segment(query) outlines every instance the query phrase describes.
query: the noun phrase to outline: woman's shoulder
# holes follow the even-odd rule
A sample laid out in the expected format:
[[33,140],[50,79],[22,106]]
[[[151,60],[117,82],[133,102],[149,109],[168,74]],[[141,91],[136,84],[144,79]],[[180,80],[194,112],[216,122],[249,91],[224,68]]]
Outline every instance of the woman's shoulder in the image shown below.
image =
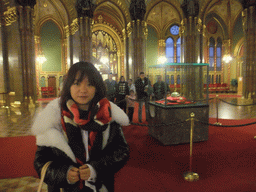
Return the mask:
[[42,132],[50,128],[57,127],[59,127],[59,125],[61,122],[61,115],[60,104],[60,100],[61,99],[57,98],[47,104],[47,105],[42,111],[38,112],[38,113],[35,118],[32,127],[32,132],[35,134]]
[[111,108],[111,114],[112,118],[111,122],[115,121],[116,122],[122,126],[128,126],[129,124],[129,119],[125,112],[122,109],[112,102],[110,102]]

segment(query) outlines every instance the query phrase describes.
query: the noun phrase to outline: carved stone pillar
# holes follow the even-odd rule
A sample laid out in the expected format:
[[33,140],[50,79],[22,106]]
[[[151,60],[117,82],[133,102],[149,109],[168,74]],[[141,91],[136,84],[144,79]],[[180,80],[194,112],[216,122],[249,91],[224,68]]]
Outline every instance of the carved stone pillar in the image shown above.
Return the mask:
[[[8,45],[7,40],[8,35],[6,25],[4,13],[7,9],[3,1],[0,1],[0,21],[1,29],[0,34],[1,32],[2,47],[2,53],[0,53],[0,58],[2,55],[2,62],[0,62],[0,66],[1,64],[3,67],[3,74],[4,90],[1,90],[1,92],[9,93],[10,92],[10,88],[9,71],[8,53]],[[9,106],[9,99],[7,99],[7,101],[6,105]],[[2,78],[1,79],[2,81]]]
[[129,24],[122,30],[123,35],[124,47],[124,64],[126,68],[127,69],[123,72],[125,73],[124,75],[126,80],[128,81],[128,79],[133,79],[133,72],[131,70],[134,68],[131,65],[131,61],[130,57],[131,59],[130,52],[131,52],[130,47],[131,28],[131,23],[127,23]]
[[79,20],[80,26],[79,30],[81,46],[81,51],[80,60],[86,61],[90,61],[91,63],[92,51],[92,19],[87,17],[86,18],[82,17],[80,17]]
[[130,6],[130,13],[132,21],[132,43],[133,49],[132,58],[134,70],[134,75],[133,75],[135,78],[139,76],[139,73],[146,70],[145,67],[145,44],[147,32],[147,25],[145,21],[144,22],[144,17],[146,10],[145,0],[132,0]]
[[136,20],[138,21],[133,21],[133,31],[132,35],[133,53],[133,61],[134,71],[135,77],[138,77],[140,72],[144,71],[146,74],[145,57],[145,46],[146,36],[144,32],[145,23],[144,21]]
[[[182,4],[182,8],[184,13],[185,18],[181,21],[181,37],[183,44],[183,49],[184,49],[182,62],[187,63],[199,63],[203,61],[203,27],[201,19],[198,19],[197,16],[199,12],[199,5],[197,1],[192,0],[186,1]],[[203,76],[199,76],[196,72],[194,67],[187,66],[184,68],[185,78],[181,83],[181,87],[183,95],[186,97],[193,100],[201,99],[203,98]],[[195,86],[199,84],[197,83],[202,84],[202,86]],[[199,98],[195,98],[195,95],[199,96]],[[198,74],[202,74],[201,72]]]
[[256,16],[256,2],[254,1],[244,1],[243,4],[244,8],[245,8],[242,13],[243,23],[243,28],[245,35],[245,47],[244,56],[243,77],[243,96],[248,99],[253,98],[255,98],[256,84],[256,56],[255,58],[256,52],[255,48],[256,46]]
[[23,89],[23,101],[26,105],[29,101],[27,100],[31,97],[35,102],[36,97],[36,93],[35,60],[35,49],[34,32],[33,17],[34,13],[33,12],[33,8],[36,3],[36,0],[32,1],[24,1],[20,0],[16,2],[21,6],[17,6],[18,22],[19,26],[20,42],[20,54],[21,52],[20,58],[20,62],[22,67],[22,71],[23,79],[22,77]]
[[88,61],[91,62],[92,58],[92,21],[94,9],[94,5],[91,2],[91,0],[77,0],[76,8],[78,15],[79,27],[79,31],[80,41],[81,45],[80,60],[84,61]]
[[[223,43],[224,55],[231,55],[231,39],[227,39],[229,40],[224,40]],[[231,62],[228,62],[227,65],[228,65],[227,68],[227,74],[225,75],[226,74],[222,75],[225,76],[223,75],[227,76],[227,82],[231,82],[230,79],[231,73],[230,68],[231,70]]]
[[[40,68],[41,63],[40,65],[40,63],[36,61],[35,67],[36,77],[36,92],[37,96],[40,96],[40,80],[39,82],[40,74],[39,75]],[[40,38],[39,36],[35,36],[35,53],[36,55],[40,55],[41,53],[40,42]]]

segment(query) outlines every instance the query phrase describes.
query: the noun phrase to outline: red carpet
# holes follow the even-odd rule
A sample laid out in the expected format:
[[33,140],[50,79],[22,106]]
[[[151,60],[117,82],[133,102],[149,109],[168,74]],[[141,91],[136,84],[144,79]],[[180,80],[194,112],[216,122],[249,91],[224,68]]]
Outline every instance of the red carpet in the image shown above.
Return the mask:
[[[237,191],[242,192],[251,192],[256,191],[256,153],[255,155],[256,141],[253,137],[256,135],[256,129],[255,125],[244,127],[229,128],[209,126],[209,140],[193,144],[193,157],[192,170],[199,174],[199,181],[193,182],[184,181],[183,173],[189,171],[189,144],[170,146],[164,146],[159,142],[147,134],[147,127],[130,126],[123,129],[127,140],[131,149],[131,157],[127,164],[116,176],[116,191],[121,192],[142,191],[153,192],[157,191],[192,192],[233,192]],[[230,124],[234,125],[244,123],[255,122],[255,120],[247,120],[243,121],[235,120],[219,120],[225,125]],[[209,121],[212,123],[216,122],[214,118]]]
[[37,174],[33,166],[34,155],[36,150],[35,139],[35,137],[31,136],[23,136],[19,137],[12,137],[0,138],[0,154],[1,158],[0,159],[0,179],[7,178],[11,178],[27,176],[36,176]]
[[[256,146],[256,140],[253,138],[256,134],[256,126],[252,125],[244,127],[221,127],[209,126],[209,141],[193,143],[193,159],[192,170],[199,174],[199,181],[193,182],[189,182],[184,180],[183,174],[189,170],[189,144],[185,144],[169,146],[163,146],[160,142],[148,135],[148,131],[146,126],[132,126],[123,127],[124,134],[130,147],[130,158],[126,166],[121,169],[116,175],[115,181],[116,192],[135,192],[139,191],[152,192],[160,191],[161,192],[245,192],[256,192],[256,156],[255,152]],[[34,136],[28,136],[26,137],[18,137],[0,138],[0,178],[9,178],[27,176],[35,176],[37,175],[33,167],[34,154],[36,149]],[[224,125],[237,125],[256,121],[255,119],[239,120],[226,120],[218,119]],[[215,123],[217,119],[210,119],[210,123]]]
[[229,98],[230,97],[235,98],[242,97],[242,95],[232,94],[209,94],[209,98],[214,98],[218,95],[219,98]]

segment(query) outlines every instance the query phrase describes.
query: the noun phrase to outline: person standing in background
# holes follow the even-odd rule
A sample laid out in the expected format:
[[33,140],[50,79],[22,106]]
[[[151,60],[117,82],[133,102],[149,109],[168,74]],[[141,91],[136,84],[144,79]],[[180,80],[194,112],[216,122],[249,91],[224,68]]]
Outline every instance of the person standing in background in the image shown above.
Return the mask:
[[144,72],[140,72],[140,74],[139,78],[135,81],[135,85],[137,97],[138,103],[139,101],[139,105],[138,116],[139,122],[142,122],[142,109],[144,104],[145,104],[146,114],[146,120],[148,120],[148,115],[149,105],[148,107],[149,98],[148,89],[150,85],[149,80],[150,79],[146,78]]
[[114,79],[113,81],[113,76],[111,72],[108,76],[108,79],[105,80],[105,82],[107,93],[107,99],[112,102],[114,102],[116,92],[117,88],[117,83]]
[[126,95],[129,95],[129,88],[128,84],[125,80],[124,76],[122,76],[121,75],[120,80],[117,86],[116,97],[116,104],[122,109],[126,112],[126,103],[125,99]]
[[136,93],[136,89],[132,79],[129,79],[128,81],[129,91],[133,90],[135,95]]
[[162,82],[162,77],[160,76],[157,77],[157,82],[153,85],[153,89],[154,99],[156,100],[160,100],[164,98],[165,97],[165,93],[170,92],[170,89],[168,85],[163,81]]
[[130,93],[130,94],[126,96],[127,107],[128,111],[128,115],[130,122],[130,124],[133,120],[134,108],[136,97],[136,96],[133,90],[131,88]]

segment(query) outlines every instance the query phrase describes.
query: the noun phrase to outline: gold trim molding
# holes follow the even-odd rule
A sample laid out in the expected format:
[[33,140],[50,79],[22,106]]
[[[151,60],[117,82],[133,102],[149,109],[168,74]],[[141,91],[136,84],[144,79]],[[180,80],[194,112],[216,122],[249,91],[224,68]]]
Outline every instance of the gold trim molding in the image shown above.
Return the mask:
[[158,41],[158,46],[161,47],[165,47],[166,46],[165,39],[161,39],[159,40]]
[[64,27],[65,35],[67,37],[71,36],[69,35],[73,35],[79,30],[79,26],[78,19],[79,18],[74,19],[70,25],[70,26],[68,25]]
[[97,24],[103,24],[107,25],[115,31],[122,40],[124,39],[122,38],[124,38],[122,33],[114,26],[111,24],[106,22],[101,14],[100,16],[99,14],[99,18],[98,16],[97,20],[94,21],[96,25]]
[[7,11],[4,12],[5,25],[8,26],[12,24],[12,23],[17,21],[18,15],[17,17],[17,12],[16,7],[8,7]]
[[147,38],[148,34],[147,22],[146,21],[142,21],[143,32],[145,37]]

